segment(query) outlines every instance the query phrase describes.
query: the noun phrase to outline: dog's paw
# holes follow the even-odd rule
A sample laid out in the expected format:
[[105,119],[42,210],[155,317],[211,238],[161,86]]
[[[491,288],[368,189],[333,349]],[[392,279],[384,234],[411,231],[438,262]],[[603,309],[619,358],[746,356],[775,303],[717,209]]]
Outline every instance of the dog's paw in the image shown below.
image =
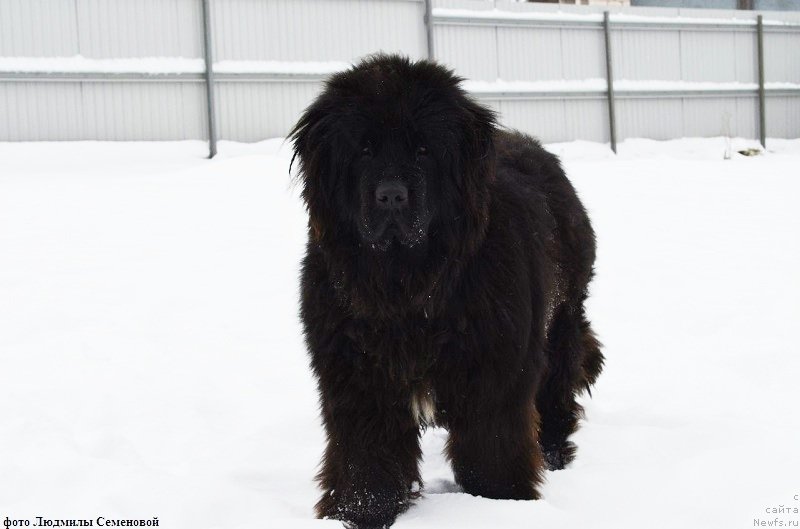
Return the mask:
[[347,529],[388,529],[394,522],[398,514],[407,508],[412,495],[408,494],[404,496],[399,493],[378,493],[365,490],[357,491],[349,490],[341,495],[331,492],[323,495],[316,508],[318,517],[324,519],[333,519],[341,521]]
[[560,470],[573,461],[575,456],[576,447],[572,442],[566,441],[561,447],[544,450],[544,459],[548,469],[551,470]]

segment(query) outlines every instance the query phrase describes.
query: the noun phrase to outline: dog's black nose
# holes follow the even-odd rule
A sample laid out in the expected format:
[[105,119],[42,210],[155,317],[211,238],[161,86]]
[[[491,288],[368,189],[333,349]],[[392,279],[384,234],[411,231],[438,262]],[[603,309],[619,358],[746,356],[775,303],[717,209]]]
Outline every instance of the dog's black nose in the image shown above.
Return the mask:
[[375,196],[377,207],[382,209],[397,210],[405,208],[408,203],[408,188],[403,183],[396,181],[391,181],[387,182],[382,182],[376,187]]

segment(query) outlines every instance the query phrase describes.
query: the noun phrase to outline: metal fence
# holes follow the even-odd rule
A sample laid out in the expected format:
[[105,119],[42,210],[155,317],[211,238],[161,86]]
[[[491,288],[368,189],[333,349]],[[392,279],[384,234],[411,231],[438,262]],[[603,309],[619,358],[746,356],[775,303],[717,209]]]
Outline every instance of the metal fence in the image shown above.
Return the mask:
[[497,110],[503,124],[534,134],[547,142],[581,139],[604,142],[633,137],[664,139],[687,136],[800,137],[800,14],[726,11],[644,8],[607,8],[521,3],[504,0],[121,0],[0,0],[0,140],[156,140],[201,139],[213,140],[253,141],[285,134],[331,72],[375,51],[400,52],[415,58],[432,56],[468,79],[466,86],[474,95]]

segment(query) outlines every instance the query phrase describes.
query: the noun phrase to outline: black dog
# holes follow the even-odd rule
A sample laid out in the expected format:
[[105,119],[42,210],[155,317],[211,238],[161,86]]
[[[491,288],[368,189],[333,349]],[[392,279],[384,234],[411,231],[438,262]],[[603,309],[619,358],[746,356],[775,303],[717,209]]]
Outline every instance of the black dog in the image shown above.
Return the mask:
[[309,217],[309,239],[302,272],[302,319],[319,390],[328,443],[318,478],[324,493],[316,508],[319,516],[343,520],[353,527],[387,527],[416,495],[419,486],[420,426],[433,423],[449,429],[447,451],[458,484],[468,493],[492,498],[535,499],[544,464],[557,470],[573,459],[575,446],[566,439],[576,428],[581,409],[574,396],[594,383],[604,360],[583,309],[595,256],[595,238],[587,215],[555,157],[526,135],[498,130],[493,113],[466,96],[453,72],[430,61],[411,62],[400,56],[377,55],[332,78],[292,131]]

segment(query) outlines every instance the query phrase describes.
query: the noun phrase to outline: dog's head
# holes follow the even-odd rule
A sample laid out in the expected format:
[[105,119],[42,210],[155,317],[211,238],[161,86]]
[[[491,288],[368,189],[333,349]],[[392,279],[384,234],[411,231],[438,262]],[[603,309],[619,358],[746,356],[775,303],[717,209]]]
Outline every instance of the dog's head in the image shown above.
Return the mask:
[[493,113],[470,99],[459,86],[461,80],[448,69],[428,61],[413,62],[397,55],[375,55],[346,71],[332,76],[319,96],[306,110],[292,132],[296,156],[299,160],[304,197],[309,211],[312,235],[321,245],[354,246],[371,253],[413,256],[425,255],[429,250],[431,239],[437,238],[440,245],[453,246],[481,237],[486,224],[488,202],[486,186],[494,171],[493,135],[495,124]]

